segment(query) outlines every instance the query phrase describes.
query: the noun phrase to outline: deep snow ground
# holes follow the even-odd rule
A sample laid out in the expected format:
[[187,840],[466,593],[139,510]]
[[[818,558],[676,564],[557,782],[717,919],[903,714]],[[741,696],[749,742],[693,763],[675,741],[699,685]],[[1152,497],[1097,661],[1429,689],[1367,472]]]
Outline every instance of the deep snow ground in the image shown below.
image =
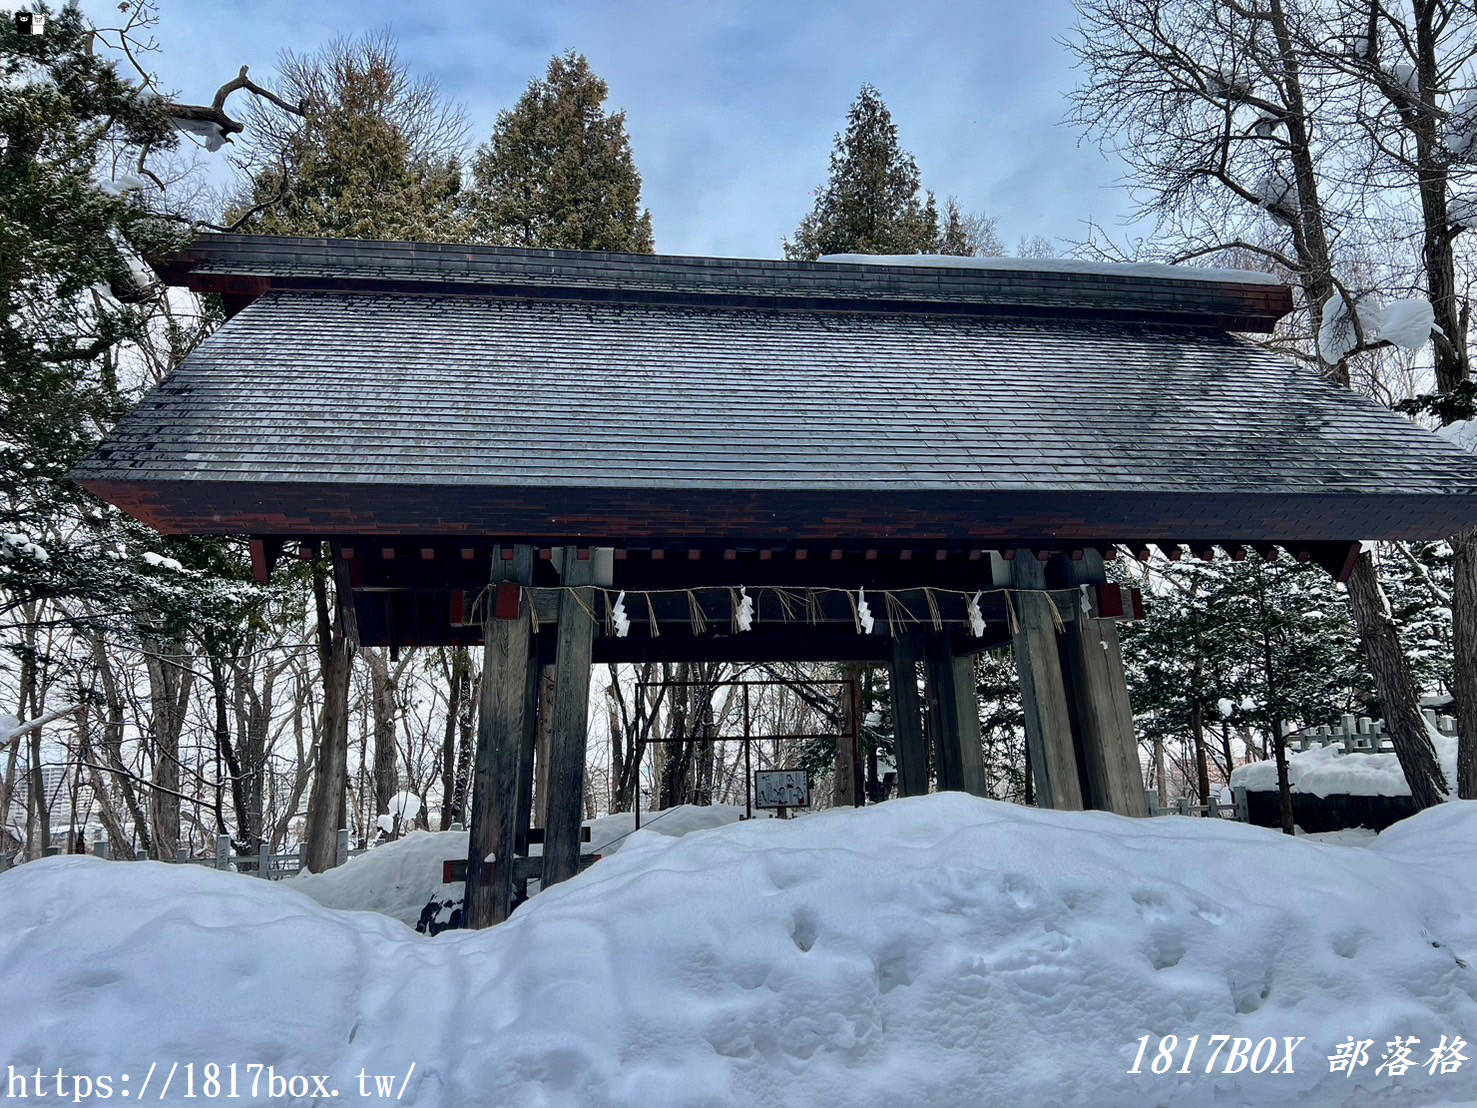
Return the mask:
[[[1420,1037],[1419,1061],[1443,1034],[1477,1037],[1477,802],[1454,802],[1398,825],[1362,847],[1322,843],[1220,821],[1045,812],[948,794],[787,821],[755,821],[685,835],[638,834],[582,876],[538,896],[498,929],[426,938],[382,914],[330,910],[284,883],[172,865],[55,857],[0,875],[0,1063],[95,1073],[141,1072],[151,1062],[264,1062],[291,1073],[326,1073],[347,1093],[356,1074],[416,1070],[403,1103],[424,1105],[1411,1104],[1477,1102],[1477,1061],[1452,1074],[1373,1075],[1385,1042],[1398,1034]],[[1303,1036],[1292,1075],[1127,1074],[1143,1035]],[[1376,1041],[1369,1064],[1353,1077],[1330,1073],[1327,1057],[1348,1036]]]
[[[376,847],[351,859],[348,864],[320,874],[305,873],[291,879],[290,887],[331,908],[382,912],[414,928],[429,898],[453,896],[459,901],[464,891],[464,883],[440,884],[443,861],[467,858],[468,840],[467,831],[412,831],[399,840]],[[697,806],[687,805],[643,814],[643,830],[668,837],[738,822],[745,813],[742,807],[726,805]],[[585,821],[591,832],[590,842],[581,851],[606,856],[618,851],[635,833],[635,819],[632,813],[620,813]],[[769,818],[768,812],[755,812],[756,817]],[[530,853],[538,854],[541,848],[535,845]]]

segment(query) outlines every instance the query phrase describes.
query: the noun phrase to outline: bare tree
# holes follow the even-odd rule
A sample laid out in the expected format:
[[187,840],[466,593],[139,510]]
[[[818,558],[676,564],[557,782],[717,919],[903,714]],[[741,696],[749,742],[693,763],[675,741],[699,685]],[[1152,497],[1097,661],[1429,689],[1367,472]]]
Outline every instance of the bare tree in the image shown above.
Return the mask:
[[[1354,305],[1358,298],[1336,275],[1333,244],[1355,221],[1345,198],[1325,185],[1344,176],[1348,160],[1332,128],[1324,128],[1328,76],[1301,46],[1314,32],[1305,13],[1278,0],[1078,0],[1079,23],[1071,45],[1085,69],[1083,81],[1073,95],[1072,121],[1114,148],[1130,167],[1144,216],[1156,219],[1162,237],[1182,261],[1239,251],[1289,275],[1301,292],[1301,313],[1288,349],[1343,385],[1350,382],[1348,359],[1380,342],[1364,332]],[[1419,807],[1442,800],[1447,786],[1419,709],[1419,697],[1371,556],[1362,553],[1349,583],[1349,602],[1402,768]],[[1335,350],[1314,340],[1321,324],[1344,309],[1347,304],[1353,339]]]

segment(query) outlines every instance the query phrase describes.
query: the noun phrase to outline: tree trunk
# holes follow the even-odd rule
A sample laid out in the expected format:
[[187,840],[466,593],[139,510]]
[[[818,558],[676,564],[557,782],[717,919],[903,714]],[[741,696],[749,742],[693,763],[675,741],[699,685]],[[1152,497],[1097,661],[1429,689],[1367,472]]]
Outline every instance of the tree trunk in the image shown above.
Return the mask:
[[854,806],[858,803],[857,788],[858,773],[856,736],[860,726],[859,686],[861,666],[855,663],[848,663],[842,667],[841,676],[846,683],[841,690],[842,701],[838,713],[848,734],[838,735],[835,741],[835,754],[833,784],[833,803],[837,808]]
[[373,812],[375,816],[387,814],[398,784],[396,729],[396,681],[390,672],[387,651],[380,649],[371,649],[364,652],[370,675],[374,743],[373,764]]
[[1349,598],[1384,712],[1386,726],[1418,810],[1444,801],[1448,787],[1419,707],[1418,697],[1372,557],[1367,553],[1360,554],[1348,584]]
[[1191,730],[1196,762],[1199,803],[1204,804],[1208,803],[1210,790],[1206,744],[1204,730],[1204,711],[1202,703],[1197,699],[1192,706],[1191,715]]
[[450,664],[447,668],[448,685],[447,692],[447,709],[441,750],[440,771],[442,790],[442,803],[440,817],[440,830],[446,830],[460,820],[456,810],[457,726],[462,690],[461,674],[459,670],[460,652],[458,648],[449,648]]
[[1459,727],[1457,774],[1458,796],[1463,799],[1477,799],[1477,530],[1468,530],[1450,540],[1454,551],[1453,576],[1453,625],[1454,665],[1453,690]]
[[306,834],[309,871],[320,874],[337,865],[338,830],[346,825],[345,793],[347,785],[348,730],[348,698],[351,658],[344,622],[343,605],[351,601],[334,593],[332,614],[328,594],[327,569],[321,557],[314,564],[313,582],[318,622],[318,648],[323,694],[318,745],[314,762],[314,778],[308,804]]
[[128,773],[122,759],[122,741],[125,723],[125,708],[118,682],[100,633],[94,633],[92,637],[93,656],[103,688],[105,705],[107,714],[102,733],[103,751],[132,820],[139,844],[147,852],[152,853],[152,834],[141,803],[134,789],[132,775]]
[[467,801],[475,742],[475,712],[480,696],[480,675],[474,674],[472,654],[464,648],[457,648],[462,657],[462,679],[463,685],[458,722],[458,749],[453,811],[454,821],[467,823]]
[[1279,795],[1279,809],[1281,829],[1284,834],[1291,836],[1295,834],[1295,821],[1290,789],[1290,783],[1282,721],[1274,716],[1271,722],[1274,755],[1276,764]]
[[[45,789],[42,768],[42,733],[39,727],[31,730],[27,743],[27,762],[28,796],[25,847],[25,856],[30,859],[42,856],[50,845],[50,811]],[[36,641],[35,622],[29,622],[23,630],[23,647],[21,651],[17,721],[23,723],[42,714],[37,693]]]
[[[220,813],[223,803],[221,792],[223,787],[229,786],[237,825],[236,843],[248,853],[257,845],[253,837],[261,825],[251,823],[241,767],[230,729],[229,695],[224,665],[215,648],[207,647],[211,674],[212,692],[215,710],[215,736],[217,752],[217,812]],[[227,829],[222,821],[217,833],[226,833]],[[227,777],[229,781],[221,782],[221,776]]]
[[142,642],[149,681],[151,720],[150,736],[154,759],[153,788],[150,799],[150,816],[154,839],[153,856],[162,860],[173,860],[176,856],[180,835],[180,805],[181,773],[179,743],[193,680],[192,660],[182,643],[143,637]]

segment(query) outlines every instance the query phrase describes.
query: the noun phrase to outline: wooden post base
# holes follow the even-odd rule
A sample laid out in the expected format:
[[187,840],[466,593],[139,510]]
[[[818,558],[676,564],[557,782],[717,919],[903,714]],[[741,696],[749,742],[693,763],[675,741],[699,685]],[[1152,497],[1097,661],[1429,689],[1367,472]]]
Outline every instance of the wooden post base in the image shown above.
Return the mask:
[[[518,842],[520,768],[525,738],[531,647],[531,628],[527,600],[518,587],[532,581],[533,549],[527,546],[514,546],[512,559],[504,559],[501,548],[493,548],[492,583],[484,610],[484,658],[469,834],[469,846],[463,919],[468,928],[480,928],[504,921],[512,911],[513,859]],[[489,864],[488,857],[505,864]]]

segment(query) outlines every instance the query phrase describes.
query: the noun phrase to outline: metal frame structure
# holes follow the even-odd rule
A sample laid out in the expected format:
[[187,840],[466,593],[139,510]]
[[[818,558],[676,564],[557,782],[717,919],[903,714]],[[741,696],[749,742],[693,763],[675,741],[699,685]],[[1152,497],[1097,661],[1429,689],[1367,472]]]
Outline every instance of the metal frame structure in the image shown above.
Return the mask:
[[[756,742],[804,741],[822,739],[850,739],[856,761],[860,756],[860,724],[822,732],[797,732],[753,735],[750,689],[761,687],[825,687],[846,695],[853,683],[844,679],[809,680],[759,679],[734,678],[715,681],[672,681],[654,680],[637,682],[635,687],[639,696],[650,689],[700,688],[710,690],[710,696],[719,689],[731,687],[739,689],[742,703],[742,735],[698,735],[670,741],[704,743],[737,742],[743,744],[745,788],[745,819],[753,817],[753,775],[750,748]],[[641,827],[640,772],[638,768],[634,810],[636,830]],[[648,741],[638,757],[643,764],[648,750],[656,743]],[[859,807],[862,799],[859,793],[857,803]]]

